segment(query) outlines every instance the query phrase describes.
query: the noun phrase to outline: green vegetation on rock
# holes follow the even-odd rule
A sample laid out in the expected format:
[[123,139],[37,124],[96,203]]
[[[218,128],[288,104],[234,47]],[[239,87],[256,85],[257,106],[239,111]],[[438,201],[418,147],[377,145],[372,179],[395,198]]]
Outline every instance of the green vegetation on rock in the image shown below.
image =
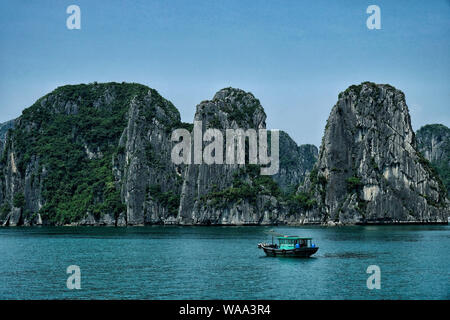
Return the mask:
[[[439,178],[441,190],[445,190],[450,196],[450,129],[444,125],[440,124],[430,124],[422,127],[416,132],[416,137],[418,144],[418,148],[420,152],[419,157],[420,161],[433,170],[433,175],[441,177]],[[427,158],[424,158],[426,154]]]
[[[116,216],[125,209],[112,173],[112,159],[117,153],[118,141],[127,123],[127,112],[132,99],[143,99],[151,89],[140,84],[127,84],[108,83],[100,84],[62,86],[40,99],[29,108],[24,110],[20,123],[12,132],[11,138],[15,143],[15,150],[18,161],[18,169],[23,176],[29,164],[39,165],[38,172],[43,182],[42,194],[46,204],[39,210],[42,217],[53,223],[63,224],[81,220],[89,212],[97,217],[105,213]],[[151,97],[160,97],[155,90]]]
[[14,195],[13,202],[14,207],[19,208],[24,208],[25,204],[25,197],[23,193],[17,193]]
[[235,202],[245,200],[249,201],[252,204],[256,204],[257,195],[268,195],[277,197],[281,195],[281,190],[276,182],[269,176],[260,175],[260,166],[250,164],[241,168],[236,172],[234,174],[234,178],[231,187],[218,191],[213,191],[203,197],[202,200],[206,201],[211,200],[209,204],[216,205],[224,205],[228,202]]
[[361,181],[358,177],[353,176],[346,179],[347,187],[348,192],[356,192],[360,190],[360,189],[363,185]]
[[167,207],[169,212],[172,216],[177,214],[180,201],[180,195],[175,193],[172,191],[162,192],[161,187],[160,185],[152,185],[148,187],[147,191],[150,195],[151,199],[155,200],[157,202],[165,207]]

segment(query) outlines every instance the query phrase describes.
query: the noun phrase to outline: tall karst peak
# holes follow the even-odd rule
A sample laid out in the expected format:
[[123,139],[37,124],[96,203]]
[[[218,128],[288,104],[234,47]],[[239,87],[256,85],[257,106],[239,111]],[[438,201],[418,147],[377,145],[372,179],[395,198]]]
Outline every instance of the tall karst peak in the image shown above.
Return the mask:
[[404,93],[390,85],[365,82],[359,85],[350,87],[341,93],[329,116],[316,165],[302,190],[314,194],[318,201],[316,212],[317,220],[348,223],[369,222],[421,222],[446,221],[449,212],[445,189],[434,170],[418,151]]

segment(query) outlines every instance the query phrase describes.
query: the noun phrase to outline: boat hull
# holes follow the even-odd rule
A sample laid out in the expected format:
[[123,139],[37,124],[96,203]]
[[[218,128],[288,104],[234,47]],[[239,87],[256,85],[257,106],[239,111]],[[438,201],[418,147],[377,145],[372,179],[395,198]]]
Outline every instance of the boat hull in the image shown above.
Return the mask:
[[262,247],[262,248],[267,256],[276,257],[294,257],[305,258],[309,257],[317,252],[319,248],[317,247],[298,248],[285,250],[269,247]]

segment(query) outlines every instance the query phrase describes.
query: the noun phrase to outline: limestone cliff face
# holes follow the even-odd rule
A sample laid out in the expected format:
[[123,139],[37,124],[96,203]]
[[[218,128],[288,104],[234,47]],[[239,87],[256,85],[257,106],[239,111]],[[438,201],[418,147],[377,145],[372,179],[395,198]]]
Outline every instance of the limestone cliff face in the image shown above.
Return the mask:
[[417,131],[416,134],[417,143],[419,151],[421,152],[428,161],[433,162],[447,161],[447,163],[450,163],[450,129],[442,124],[433,124],[424,126]]
[[450,195],[450,129],[442,124],[433,124],[424,126],[417,131],[416,134],[417,143],[419,150],[428,161],[430,161],[431,165],[435,168],[447,189],[448,194]]
[[[2,174],[0,177],[0,223],[14,226],[23,224],[27,225],[41,218],[37,216],[32,216],[28,213],[38,211],[42,205],[41,193],[42,187],[35,174],[39,167],[39,160],[36,156],[28,157],[26,163],[20,159],[20,152],[17,147],[19,143],[8,135],[5,130],[3,138],[2,155],[0,163],[0,171]],[[31,130],[31,126],[23,124],[19,119],[15,120],[15,126],[24,126],[25,130]],[[44,169],[41,176],[45,176]],[[14,197],[20,195],[20,197]]]
[[[174,129],[185,128],[192,131],[192,125],[182,123],[177,109],[154,90],[138,84],[95,83],[87,85],[64,86],[41,98],[13,122],[1,125],[2,157],[0,163],[0,221],[2,225],[57,224],[96,225],[191,224],[250,224],[296,222],[298,212],[289,212],[289,207],[281,196],[279,188],[290,190],[300,183],[311,168],[317,152],[313,146],[298,146],[285,132],[280,136],[280,171],[275,177],[260,178],[257,166],[241,165],[175,165],[170,158],[172,149],[171,134]],[[226,142],[225,129],[264,129],[266,116],[258,100],[251,94],[238,89],[226,88],[218,92],[211,101],[204,101],[198,105],[194,121],[202,122],[202,129],[215,128],[222,130]],[[3,134],[10,128],[14,128],[9,135]]]
[[177,169],[170,159],[172,145],[170,141],[171,129],[180,124],[180,117],[177,109],[168,101],[164,99],[154,90],[150,90],[140,101],[134,99],[129,106],[127,125],[122,134],[119,143],[120,152],[114,160],[114,171],[116,179],[122,183],[121,192],[126,204],[126,221],[128,225],[142,225],[146,223],[168,223],[176,218],[181,188],[181,167]]
[[[260,165],[250,164],[246,158],[246,165],[230,164],[217,165],[205,164],[194,164],[188,165],[184,175],[179,214],[177,222],[181,224],[198,224],[241,225],[287,223],[291,224],[304,222],[305,216],[305,210],[288,202],[283,194],[293,190],[303,181],[306,175],[315,163],[317,156],[317,148],[311,145],[298,146],[287,133],[280,131],[279,143],[280,168],[278,173],[272,176],[260,176]],[[251,93],[232,88],[226,88],[216,93],[212,101],[204,101],[198,105],[194,120],[202,123],[203,134],[208,128],[215,128],[221,130],[224,138],[224,146],[226,146],[226,129],[266,129],[266,116],[260,102]],[[231,152],[224,147],[224,154]],[[268,134],[268,145],[270,142],[270,134]]]
[[88,85],[63,86],[40,99],[17,119],[11,135],[7,137],[0,165],[0,219],[3,225],[57,224],[108,225],[132,225],[148,223],[160,223],[169,218],[176,219],[181,187],[181,179],[170,159],[171,144],[170,137],[172,127],[181,126],[178,110],[154,90],[138,84],[97,83]]
[[[0,164],[0,172],[4,171],[3,170],[4,164],[6,161],[7,154],[4,152],[5,142],[8,130],[12,128],[13,128],[15,120],[11,120],[0,124],[0,155],[1,159]],[[5,193],[6,183],[5,178],[4,176],[0,176],[0,205],[2,205],[5,201],[6,194]],[[6,215],[6,211],[10,209],[5,206],[0,208],[0,223],[1,225],[2,216]]]
[[[193,143],[195,136],[191,124],[181,123],[178,110],[155,90],[139,84],[96,83],[87,85],[63,86],[41,98],[12,122],[0,125],[0,224],[6,226],[46,224],[61,225],[92,225],[195,224],[206,225],[299,224],[333,222],[351,223],[366,222],[446,222],[449,212],[445,188],[426,156],[445,179],[448,168],[448,132],[422,130],[418,131],[419,151],[403,93],[390,86],[367,83],[352,87],[341,93],[328,121],[319,155],[316,147],[309,145],[298,146],[285,132],[280,132],[280,171],[272,176],[260,175],[260,164],[249,164],[249,145],[245,146],[246,164],[226,164],[226,155],[232,152],[227,147],[226,129],[265,129],[266,115],[259,101],[250,93],[239,89],[225,88],[216,93],[212,100],[201,102],[197,107],[194,121],[201,124],[203,134],[210,128],[218,129],[223,135],[223,164],[173,164],[171,154],[175,142],[170,141],[173,130],[183,128],[189,130]],[[203,152],[210,142],[201,142]]]
[[316,146],[308,144],[298,146],[286,132],[280,130],[280,136],[279,140],[280,148],[280,164],[279,173],[273,176],[273,178],[279,185],[282,190],[286,192],[294,191],[293,188],[297,188],[304,180],[307,174],[310,172],[317,160],[318,154],[318,150]]
[[14,128],[15,120],[15,119],[0,124],[0,143],[1,143],[5,141],[8,130]]
[[[203,197],[215,191],[224,190],[232,185],[234,174],[244,165],[232,164],[204,164],[188,164],[184,177],[178,220],[180,224],[257,224],[261,219],[260,213],[245,201],[238,203],[230,203],[226,209],[210,205]],[[225,88],[216,93],[212,100],[202,102],[197,106],[194,121],[201,121],[203,134],[209,128],[220,129],[224,137],[224,145],[226,145],[226,129],[264,129],[266,117],[265,113],[259,101],[253,95],[242,90],[231,88]]]
[[411,127],[409,112],[402,92],[388,85],[378,85],[371,83],[364,83],[350,87],[339,95],[338,101],[332,110],[327,123],[319,154],[318,162],[301,190],[309,192],[317,201],[315,216],[323,221],[348,223],[369,222],[433,222],[446,221],[449,214],[448,201],[442,184],[429,164],[418,151],[414,132]]
[[[0,124],[0,154],[3,154],[4,146],[5,146],[5,142],[9,129],[14,129],[15,119]],[[1,204],[1,199],[0,202]]]

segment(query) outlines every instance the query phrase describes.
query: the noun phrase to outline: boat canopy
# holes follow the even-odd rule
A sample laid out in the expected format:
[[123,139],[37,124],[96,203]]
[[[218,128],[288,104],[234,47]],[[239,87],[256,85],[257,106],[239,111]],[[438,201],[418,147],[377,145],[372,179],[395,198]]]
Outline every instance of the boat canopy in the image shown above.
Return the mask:
[[309,237],[305,237],[291,236],[281,236],[283,237],[278,237],[279,240],[283,239],[288,240],[311,240],[313,239]]

